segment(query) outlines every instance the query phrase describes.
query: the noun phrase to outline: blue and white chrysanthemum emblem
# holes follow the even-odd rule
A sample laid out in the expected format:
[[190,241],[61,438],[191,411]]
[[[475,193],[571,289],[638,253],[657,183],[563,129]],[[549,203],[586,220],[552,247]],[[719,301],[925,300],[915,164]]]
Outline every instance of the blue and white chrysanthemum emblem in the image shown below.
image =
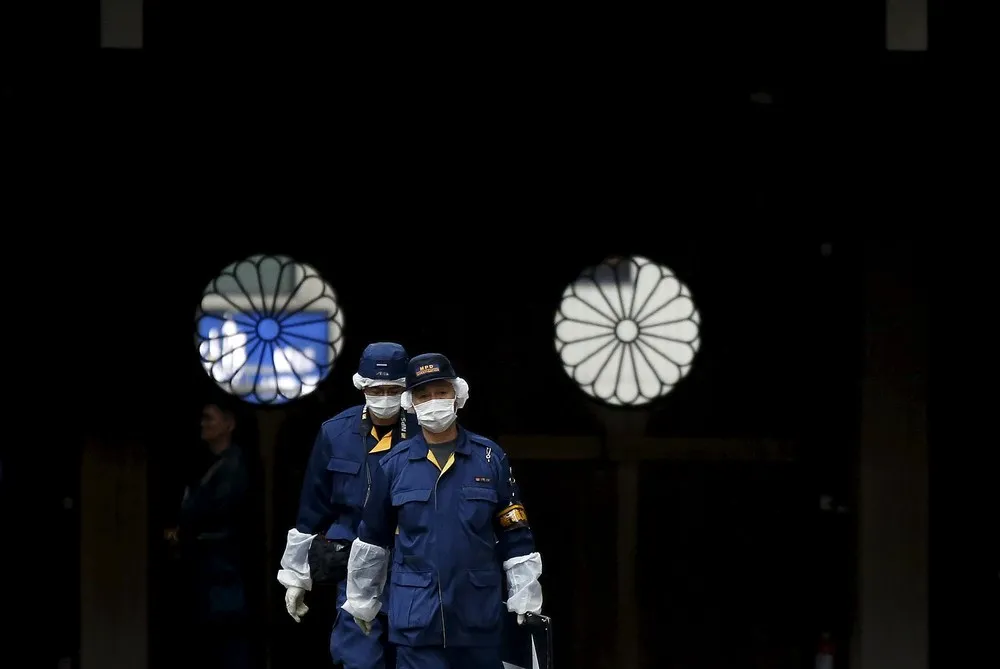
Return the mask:
[[279,404],[307,395],[329,374],[343,346],[344,317],[332,288],[312,267],[283,256],[255,255],[227,267],[206,286],[196,316],[196,342],[203,367],[214,382],[226,391],[254,404]]

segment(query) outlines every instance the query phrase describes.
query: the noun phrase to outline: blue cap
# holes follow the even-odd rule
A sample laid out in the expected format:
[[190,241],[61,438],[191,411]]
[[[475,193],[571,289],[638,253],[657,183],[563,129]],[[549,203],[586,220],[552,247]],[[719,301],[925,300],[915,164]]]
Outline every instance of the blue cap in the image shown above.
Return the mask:
[[407,368],[408,356],[404,348],[400,344],[389,342],[379,342],[368,345],[361,356],[358,373],[363,378],[374,380],[394,380],[404,378],[407,374]]
[[437,353],[426,353],[415,356],[410,359],[406,375],[406,389],[409,390],[432,381],[441,380],[454,380],[457,376],[451,363],[444,355]]

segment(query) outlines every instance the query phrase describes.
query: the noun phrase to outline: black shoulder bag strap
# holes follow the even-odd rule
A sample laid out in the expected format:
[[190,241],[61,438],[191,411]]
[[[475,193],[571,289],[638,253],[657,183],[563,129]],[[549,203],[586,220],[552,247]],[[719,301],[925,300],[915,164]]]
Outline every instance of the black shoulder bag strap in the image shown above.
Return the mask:
[[[325,536],[326,530],[321,530],[314,538],[310,546],[309,553],[310,574],[314,584],[323,585],[335,585],[346,578],[346,571],[350,550],[350,544],[336,540],[327,540]],[[365,406],[361,416],[361,438],[364,445],[364,457],[367,458],[367,438],[371,433],[373,426]],[[405,413],[401,410],[400,423],[398,427],[398,433],[394,428],[393,445],[405,439],[407,431]],[[333,522],[333,518],[322,525],[328,529]],[[397,433],[400,438],[395,438]]]

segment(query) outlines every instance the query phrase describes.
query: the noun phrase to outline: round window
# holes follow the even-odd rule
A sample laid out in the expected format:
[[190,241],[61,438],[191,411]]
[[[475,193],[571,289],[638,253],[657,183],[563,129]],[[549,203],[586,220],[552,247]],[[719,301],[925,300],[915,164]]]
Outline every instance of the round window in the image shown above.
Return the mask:
[[586,269],[564,292],[555,317],[555,345],[567,373],[588,395],[612,405],[639,406],[665,395],[689,372],[699,346],[699,315],[688,289],[669,269],[640,256],[607,259],[596,267]]
[[254,404],[279,404],[304,396],[313,391],[332,369],[343,346],[344,317],[332,288],[312,267],[283,256],[256,255],[226,267],[205,288],[196,316],[196,342],[203,367],[214,382],[228,392]]

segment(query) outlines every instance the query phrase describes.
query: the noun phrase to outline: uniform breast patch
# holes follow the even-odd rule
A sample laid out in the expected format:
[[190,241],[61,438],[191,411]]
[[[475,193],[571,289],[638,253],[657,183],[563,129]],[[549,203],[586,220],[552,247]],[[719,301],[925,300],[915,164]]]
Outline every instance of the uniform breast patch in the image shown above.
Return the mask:
[[476,476],[473,480],[477,483],[488,483],[492,482],[490,477],[480,476]]

